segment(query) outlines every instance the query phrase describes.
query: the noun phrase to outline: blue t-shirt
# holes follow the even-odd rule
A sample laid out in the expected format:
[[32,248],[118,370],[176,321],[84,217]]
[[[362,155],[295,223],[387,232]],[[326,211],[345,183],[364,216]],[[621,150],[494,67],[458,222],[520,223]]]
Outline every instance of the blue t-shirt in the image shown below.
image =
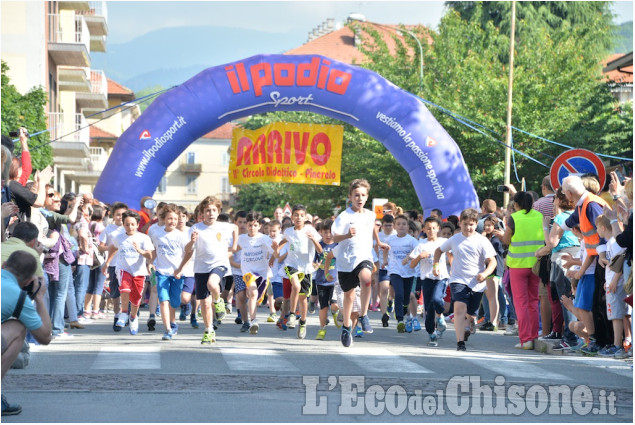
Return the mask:
[[315,277],[315,281],[317,285],[326,286],[333,286],[337,278],[337,274],[335,265],[337,260],[333,257],[331,260],[331,264],[328,265],[328,273],[332,275],[334,279],[330,281],[326,280],[325,269],[326,266],[323,262],[328,252],[332,251],[338,244],[337,243],[327,244],[320,240],[320,244],[323,250],[323,254],[316,254],[315,262],[322,262],[319,268],[316,272]]
[[[554,253],[566,248],[578,246],[580,245],[579,241],[572,231],[564,231],[564,232],[557,246],[553,248],[552,252]],[[574,211],[565,211],[554,217],[554,222],[562,227],[567,219],[568,219]]]
[[[4,268],[1,272],[1,322],[3,323],[10,318],[15,310],[21,291],[20,287],[15,276]],[[33,304],[28,295],[25,299],[22,310],[18,319],[25,326],[27,330],[34,330],[39,329],[42,325],[42,321]],[[44,291],[44,288],[39,289]]]

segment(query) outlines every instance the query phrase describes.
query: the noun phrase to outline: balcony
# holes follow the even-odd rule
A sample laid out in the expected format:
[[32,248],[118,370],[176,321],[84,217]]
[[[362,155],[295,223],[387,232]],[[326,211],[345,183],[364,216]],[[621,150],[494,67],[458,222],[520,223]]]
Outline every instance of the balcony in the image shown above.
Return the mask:
[[91,36],[104,36],[108,34],[107,17],[107,9],[106,2],[102,0],[102,1],[89,1],[90,9],[77,12],[83,16],[84,16],[85,21],[88,26]]
[[90,67],[90,33],[83,17],[69,13],[62,14],[49,14],[49,41],[48,48],[49,54],[55,63],[59,66]]
[[63,91],[84,92],[91,92],[90,72],[89,68],[81,68],[58,67],[58,81],[59,89]]
[[106,152],[106,150],[100,147],[90,147],[90,161],[89,170],[101,173],[105,167],[109,156]]
[[90,40],[90,48],[92,52],[106,52],[107,43],[106,42],[106,36],[104,35],[99,35],[95,36],[91,35]]
[[80,11],[89,10],[90,8],[90,2],[88,1],[58,1],[59,9],[64,10],[71,10]]
[[85,118],[82,114],[72,113],[48,113],[50,133],[51,145],[53,149],[53,156],[56,163],[63,162],[65,158],[73,159],[73,163],[78,159],[89,158],[89,148],[90,136],[88,124]]
[[92,111],[98,111],[108,108],[107,90],[108,91],[107,79],[104,72],[100,70],[90,70],[90,82],[91,88],[90,92],[84,93],[76,93],[76,101],[81,109]]
[[183,161],[180,165],[180,171],[185,174],[200,174],[202,171],[202,164],[200,163],[193,163],[185,161]]

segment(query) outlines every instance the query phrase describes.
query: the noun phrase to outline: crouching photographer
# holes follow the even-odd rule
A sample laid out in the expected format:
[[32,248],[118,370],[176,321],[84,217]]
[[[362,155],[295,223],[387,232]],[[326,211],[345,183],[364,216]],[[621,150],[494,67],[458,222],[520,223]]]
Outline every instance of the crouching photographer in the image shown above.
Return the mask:
[[[12,253],[2,265],[1,278],[1,318],[2,380],[21,350],[28,329],[36,341],[41,344],[46,345],[51,342],[51,323],[44,300],[46,289],[35,275],[38,265],[36,258],[29,252],[19,250]],[[2,416],[19,414],[22,410],[19,405],[9,404],[2,394]]]

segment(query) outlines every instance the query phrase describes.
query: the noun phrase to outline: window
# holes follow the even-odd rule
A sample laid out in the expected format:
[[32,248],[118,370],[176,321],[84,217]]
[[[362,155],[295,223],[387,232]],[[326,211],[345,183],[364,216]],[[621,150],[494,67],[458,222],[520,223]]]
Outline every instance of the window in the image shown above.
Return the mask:
[[196,162],[196,153],[194,152],[187,152],[186,156],[186,160],[187,164],[195,164]]
[[189,194],[196,194],[197,192],[197,176],[193,176],[190,175],[186,176],[186,193]]
[[230,154],[227,152],[223,152],[222,159],[222,166],[229,166],[230,160]]
[[230,193],[231,191],[231,184],[230,186],[228,177],[222,177],[221,184],[221,192],[224,193]]
[[167,189],[167,177],[164,175],[161,179],[158,186],[156,190],[157,193],[165,193]]

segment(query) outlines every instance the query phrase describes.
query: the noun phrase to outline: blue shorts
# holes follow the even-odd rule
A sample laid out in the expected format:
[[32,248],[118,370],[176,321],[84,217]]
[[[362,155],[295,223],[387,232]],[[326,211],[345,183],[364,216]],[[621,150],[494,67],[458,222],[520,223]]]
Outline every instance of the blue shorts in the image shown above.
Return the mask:
[[182,292],[190,294],[195,294],[195,278],[193,277],[182,277],[184,284],[183,282]]
[[184,282],[183,278],[177,280],[174,276],[164,275],[156,272],[157,290],[159,302],[169,301],[172,308],[176,308],[180,306],[181,302],[181,293]]
[[119,283],[118,278],[116,271],[116,266],[108,266],[109,280],[109,290],[110,298],[116,298],[120,297]]
[[585,274],[579,281],[577,286],[574,304],[575,307],[587,311],[591,311],[593,304],[593,297],[595,286],[595,279],[593,274]]
[[452,297],[452,302],[461,302],[467,305],[467,312],[469,315],[476,316],[478,313],[479,307],[483,296],[483,292],[475,292],[470,288],[466,285],[461,283],[451,283],[450,285]]
[[379,269],[378,272],[378,282],[387,281],[389,281],[390,280],[387,269]]
[[203,300],[210,296],[208,285],[209,278],[213,274],[218,276],[221,282],[222,282],[224,276],[227,271],[227,268],[223,266],[220,266],[215,268],[208,273],[195,273],[195,283],[196,287],[195,291],[197,300]]
[[274,299],[281,298],[283,298],[283,286],[282,282],[277,282],[273,281],[275,282],[271,282],[271,285],[273,292]]
[[233,275],[234,293],[236,294],[238,293],[246,290],[246,285],[241,275]]

